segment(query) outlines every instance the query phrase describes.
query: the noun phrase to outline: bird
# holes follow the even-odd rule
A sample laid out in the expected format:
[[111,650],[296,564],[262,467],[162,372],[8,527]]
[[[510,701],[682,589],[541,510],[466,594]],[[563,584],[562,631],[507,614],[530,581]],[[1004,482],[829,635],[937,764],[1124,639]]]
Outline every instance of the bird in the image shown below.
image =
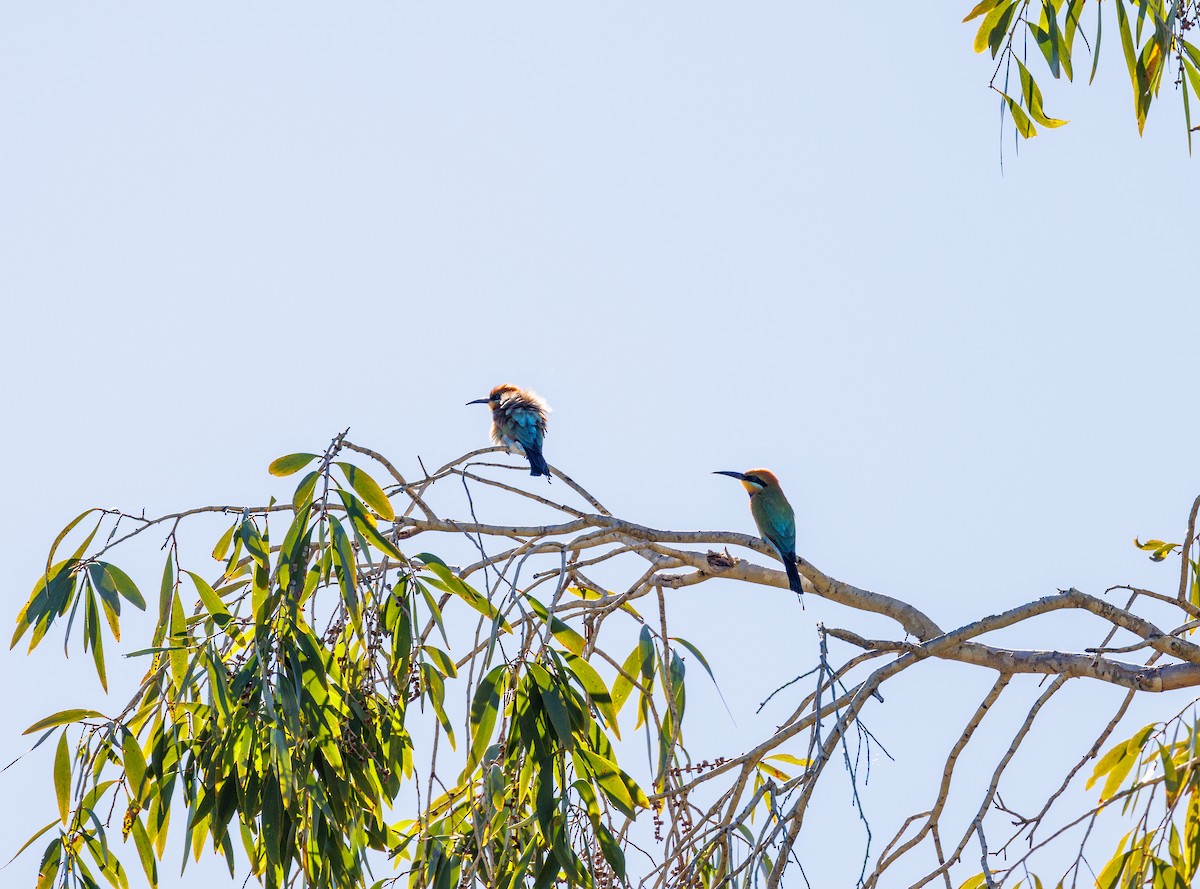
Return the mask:
[[777,478],[770,470],[760,468],[751,469],[744,473],[733,471],[718,471],[713,473],[732,477],[740,480],[750,496],[751,512],[761,537],[776,550],[784,564],[790,587],[803,603],[801,579],[797,566],[797,558],[795,550],[795,526],[794,511],[784,494]]
[[491,438],[497,444],[526,457],[530,465],[530,476],[550,476],[550,469],[542,453],[543,443],[547,429],[547,417],[551,410],[545,401],[532,391],[509,384],[501,384],[492,389],[488,397],[471,401],[466,404],[488,404],[492,412]]

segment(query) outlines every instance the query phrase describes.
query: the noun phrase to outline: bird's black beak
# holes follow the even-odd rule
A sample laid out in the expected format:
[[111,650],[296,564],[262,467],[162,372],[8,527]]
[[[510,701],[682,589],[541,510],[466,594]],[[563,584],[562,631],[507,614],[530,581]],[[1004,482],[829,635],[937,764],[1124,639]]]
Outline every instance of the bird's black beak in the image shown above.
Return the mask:
[[490,398],[481,398],[466,403],[466,405],[481,404],[486,404],[490,402]]
[[744,473],[733,471],[715,471],[711,474],[718,474],[728,476],[740,480],[745,481],[747,477]]

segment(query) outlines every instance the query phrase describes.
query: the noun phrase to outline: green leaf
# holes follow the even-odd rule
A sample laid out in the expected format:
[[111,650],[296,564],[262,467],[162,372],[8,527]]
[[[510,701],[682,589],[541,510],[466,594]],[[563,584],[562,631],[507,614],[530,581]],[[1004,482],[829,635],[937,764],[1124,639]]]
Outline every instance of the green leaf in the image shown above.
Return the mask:
[[981,0],[962,21],[964,23],[968,22],[979,16],[989,12],[997,6],[1003,0]]
[[420,668],[426,691],[426,697],[431,704],[438,719],[447,735],[452,748],[456,748],[452,724],[444,709],[445,687],[443,676],[429,663],[421,663]]
[[105,574],[120,595],[140,610],[146,610],[146,601],[131,578],[115,565],[99,562],[98,565],[102,566]]
[[163,643],[170,628],[170,619],[173,594],[175,582],[173,555],[168,554],[165,564],[160,586],[159,617],[152,640],[152,646],[158,646]]
[[618,714],[634,688],[634,683],[626,675],[633,677],[637,676],[641,659],[640,645],[636,645],[622,665],[622,673],[618,673],[613,683],[612,690],[612,697],[615,710]]
[[293,474],[306,466],[314,460],[318,459],[318,455],[305,453],[294,453],[276,459],[269,465],[268,470],[271,475],[278,477],[283,477]]
[[621,845],[606,827],[602,824],[598,824],[595,829],[602,853],[613,871],[623,884],[627,882],[625,857]]
[[144,792],[143,783],[147,767],[145,759],[138,741],[132,732],[125,731],[122,740],[122,759],[126,774],[127,787],[132,799],[136,802],[141,800]]
[[32,835],[13,856],[7,864],[10,864],[14,861],[31,845],[39,838],[45,834],[46,832],[60,823],[58,820],[52,820]]
[[436,578],[427,578],[431,584],[462,599],[478,612],[496,621],[501,631],[505,633],[511,632],[511,625],[501,617],[491,602],[463,580],[457,577],[441,559],[431,553],[420,553],[415,558],[421,561]]
[[102,564],[96,563],[88,566],[87,573],[90,583],[85,579],[84,583],[90,605],[93,598],[92,588],[98,592],[105,611],[105,615],[115,639],[120,640],[119,616],[120,610],[120,600],[113,582],[103,569]]
[[241,522],[239,537],[254,560],[265,569],[269,566],[269,552],[260,533],[254,523],[248,517]]
[[466,765],[458,783],[463,783],[480,763],[489,743],[498,716],[503,689],[507,679],[507,666],[502,664],[492,669],[479,683],[471,707],[469,725],[472,742]]
[[581,657],[568,653],[566,657],[566,663],[607,725],[618,739],[620,738],[616,708],[612,696],[603,680],[589,662]]
[[78,563],[75,558],[58,562],[39,578],[26,604],[19,613],[16,621],[17,626],[10,644],[11,650],[30,627],[37,626],[28,649],[33,650],[47,630],[55,615],[64,613],[75,591],[76,581],[74,570]]
[[1193,76],[1186,59],[1183,59],[1183,68],[1187,70],[1188,76],[1180,81],[1182,93],[1185,116],[1185,127],[1188,143],[1189,157],[1192,153],[1192,129],[1190,112],[1189,89],[1189,82]]
[[1080,21],[1080,17],[1086,0],[1069,0],[1065,20],[1064,42],[1068,56],[1073,50],[1073,43]]
[[1140,84],[1137,69],[1137,58],[1127,14],[1125,9],[1123,0],[1117,0],[1116,7],[1121,43],[1134,96],[1135,106],[1135,112],[1138,122],[1139,134],[1143,130],[1145,121]]
[[382,518],[387,521],[393,521],[395,517],[394,511],[387,496],[375,480],[361,469],[351,464],[339,461],[336,465],[342,470],[354,491]]
[[151,887],[158,887],[158,878],[153,846],[142,822],[140,816],[134,816],[132,824],[132,832],[141,863]]
[[103,688],[107,692],[107,684],[106,671],[103,650],[103,639],[95,597],[89,587],[86,598],[85,629],[89,631],[86,635],[90,641],[94,664],[99,679]]
[[1121,841],[1117,851],[1104,867],[1096,880],[1096,889],[1116,889],[1125,866],[1132,852],[1121,852],[1129,835],[1127,834]]
[[70,812],[70,787],[71,779],[70,752],[65,730],[60,737],[56,752],[53,771],[55,790],[61,822],[63,826],[66,826]]
[[623,771],[613,762],[589,749],[581,744],[577,749],[589,768],[596,783],[615,807],[628,817],[636,818],[636,808],[649,808],[649,802],[641,788]]
[[432,645],[424,645],[420,647],[429,657],[430,661],[442,675],[451,678],[455,678],[458,674],[453,659],[445,652]]
[[292,505],[294,511],[299,512],[304,506],[308,505],[312,502],[315,486],[320,476],[318,471],[314,470],[306,474],[298,485],[293,496]]
[[732,714],[725,699],[713,672],[710,666],[700,650],[684,639],[679,637],[671,637],[671,640],[678,643],[688,650],[691,654],[697,658],[711,679],[726,710],[732,718]]
[[145,610],[145,601],[131,579],[116,566],[102,562],[97,562],[88,566],[88,574],[92,584],[100,595],[114,638],[120,639],[119,623],[120,605],[119,596],[125,598],[141,610]]
[[782,753],[765,757],[765,760],[774,760],[794,765],[800,768],[808,768],[810,764],[810,760],[806,759],[802,759],[790,754]]
[[[47,573],[53,564],[54,556],[59,545],[82,520],[92,513],[98,511],[97,508],[91,508],[80,514],[67,525],[52,542],[47,559],[46,566]],[[79,559],[90,543],[99,527],[99,521],[96,527],[87,538],[73,558]],[[102,515],[100,521],[104,520]]]
[[1055,128],[1063,125],[1069,121],[1047,117],[1043,110],[1043,101],[1040,89],[1026,67],[1020,60],[1016,59],[1019,70],[1021,85],[1026,107],[1031,117],[1040,124],[1051,128]]
[[1098,7],[1096,16],[1097,26],[1095,44],[1092,51],[1093,57],[1093,63],[1091,73],[1089,79],[1089,86],[1094,80],[1099,63],[1102,34],[1102,25],[1103,17]]
[[90,718],[107,718],[101,713],[94,710],[77,708],[60,711],[36,722],[23,731],[24,736],[44,729],[81,721]]
[[1107,776],[1101,795],[1104,799],[1110,798],[1126,777],[1139,757],[1143,746],[1156,727],[1153,723],[1144,727],[1127,740],[1117,744],[1105,754],[1097,764],[1092,775],[1085,784],[1085,789],[1089,789],[1102,777]]
[[177,688],[181,689],[187,673],[188,663],[188,648],[190,641],[185,615],[178,590],[174,590],[172,594],[170,616],[170,642],[171,650],[168,656],[170,660],[171,674]]
[[1200,66],[1200,50],[1195,46],[1185,39],[1180,42],[1184,54],[1191,62],[1193,66]]
[[563,749],[569,751],[574,747],[570,719],[563,702],[562,697],[549,673],[539,664],[530,662],[527,666],[538,687],[541,700],[546,713]]
[[347,492],[339,489],[337,493],[343,503],[352,522],[367,541],[393,559],[403,562],[405,558],[395,544],[385,538],[378,529],[374,519],[365,509],[361,501]]
[[1017,5],[1015,0],[1009,2],[1001,2],[987,13],[978,30],[974,43],[974,51],[980,53],[986,48],[990,48],[992,57],[995,57],[1001,44],[1008,33]]
[[236,521],[225,531],[219,539],[212,552],[213,559],[219,561],[223,561],[227,558],[234,534],[238,526]]
[[550,619],[550,628],[552,636],[556,639],[571,653],[577,656],[582,656],[586,643],[585,639],[576,631],[556,616],[551,617],[547,608],[538,600],[527,593],[525,597],[538,616],[544,622]]
[[1074,78],[1071,66],[1070,50],[1059,29],[1053,6],[1050,0],[1043,0],[1043,10],[1040,26],[1030,21],[1025,22],[1034,36],[1052,74],[1057,79],[1062,71],[1066,72],[1068,80]]
[[63,838],[55,838],[46,848],[38,868],[38,878],[35,889],[49,889],[55,884],[61,865],[61,856],[63,849]]
[[357,621],[361,621],[361,608],[357,593],[357,569],[353,551],[349,538],[340,522],[334,516],[329,517],[334,547],[335,563],[344,601],[352,617]]
[[1038,133],[1025,112],[1014,99],[1002,92],[1001,95],[1006,103],[1018,132],[1022,137],[1026,139],[1034,137]]
[[213,617],[218,626],[223,626],[233,618],[221,598],[206,580],[194,572],[184,569],[189,576],[204,606]]

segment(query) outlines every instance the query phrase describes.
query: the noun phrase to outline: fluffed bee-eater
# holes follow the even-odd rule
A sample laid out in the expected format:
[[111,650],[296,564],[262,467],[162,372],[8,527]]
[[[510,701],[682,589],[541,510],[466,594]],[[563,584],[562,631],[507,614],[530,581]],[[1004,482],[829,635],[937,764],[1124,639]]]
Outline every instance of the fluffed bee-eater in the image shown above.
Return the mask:
[[496,444],[523,455],[529,460],[531,476],[550,476],[550,469],[544,458],[542,449],[547,427],[547,419],[550,409],[544,400],[531,391],[508,384],[501,384],[492,389],[488,397],[471,401],[466,404],[488,404],[492,412],[491,438]]
[[745,472],[719,471],[714,473],[739,479],[749,494],[751,512],[761,537],[776,550],[784,564],[791,589],[801,598],[803,593],[795,549],[795,526],[794,511],[781,489],[778,479],[771,471],[759,468]]

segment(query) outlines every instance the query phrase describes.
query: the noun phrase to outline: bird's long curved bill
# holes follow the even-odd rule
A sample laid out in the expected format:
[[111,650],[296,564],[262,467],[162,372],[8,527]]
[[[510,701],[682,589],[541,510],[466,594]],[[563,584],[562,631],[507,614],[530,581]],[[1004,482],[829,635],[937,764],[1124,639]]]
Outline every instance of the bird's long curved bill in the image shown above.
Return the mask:
[[490,399],[488,398],[481,398],[466,403],[466,406],[477,404],[485,404],[489,403]]
[[711,474],[718,474],[728,476],[742,481],[746,480],[746,476],[743,472],[729,471],[715,471]]

